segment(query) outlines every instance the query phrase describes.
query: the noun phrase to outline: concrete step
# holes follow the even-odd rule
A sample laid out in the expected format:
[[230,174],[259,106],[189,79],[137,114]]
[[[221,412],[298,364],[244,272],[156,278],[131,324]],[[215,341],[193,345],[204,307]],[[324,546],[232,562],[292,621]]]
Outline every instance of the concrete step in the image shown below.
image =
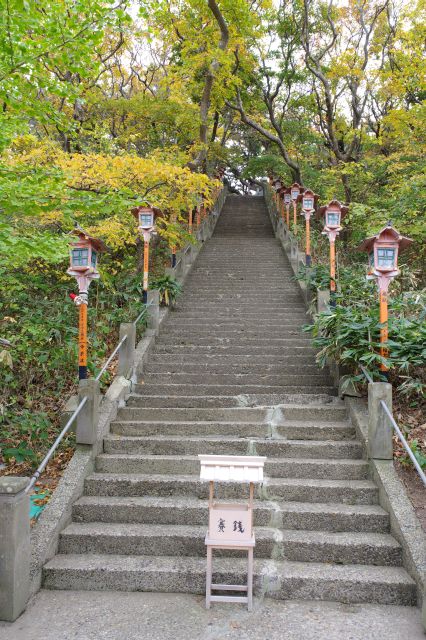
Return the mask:
[[128,402],[128,406],[132,406],[137,398],[141,406],[148,408],[170,408],[174,407],[179,408],[234,408],[248,406],[266,406],[270,407],[279,404],[287,404],[292,403],[298,405],[331,403],[337,399],[329,395],[321,394],[250,394],[228,395],[217,396],[211,395],[204,395],[195,396],[190,394],[177,396],[161,395],[156,395],[154,390],[153,395],[139,395],[135,394],[131,396]]
[[205,345],[204,344],[192,345],[188,344],[156,343],[153,351],[153,355],[168,354],[180,355],[182,354],[195,356],[200,359],[204,358],[207,355],[244,355],[253,354],[254,357],[259,356],[267,358],[271,355],[280,355],[288,357],[294,356],[300,356],[315,357],[316,351],[308,343],[304,343],[303,346],[291,346],[287,345],[284,349],[279,349],[274,345],[267,344],[260,346],[250,345],[249,350],[247,345],[237,346],[231,342],[227,344]]
[[[311,562],[349,564],[371,564],[381,566],[395,566],[402,562],[401,547],[391,535],[379,533],[349,532],[336,533],[332,532],[283,530],[272,528],[260,527],[255,529],[257,558],[270,558],[301,562]],[[136,524],[102,523],[72,523],[60,534],[59,553],[117,554],[129,555],[184,556],[205,556],[205,544],[206,526],[186,525]],[[224,550],[216,553],[223,557],[239,557],[243,552]]]
[[122,436],[176,435],[183,436],[197,436],[201,437],[217,435],[240,437],[251,437],[264,438],[274,436],[280,436],[290,440],[341,440],[354,439],[355,431],[349,423],[319,423],[293,422],[293,424],[281,424],[234,422],[219,421],[209,422],[198,421],[178,422],[133,420],[112,422],[111,433]]
[[295,386],[299,385],[306,386],[310,385],[317,386],[332,386],[330,380],[325,374],[319,373],[311,374],[304,371],[297,374],[281,374],[233,373],[228,374],[218,373],[203,373],[202,375],[198,373],[153,373],[144,371],[142,378],[144,382],[152,385],[157,384],[195,384],[202,382],[203,385],[243,386]]
[[[270,502],[261,500],[255,502],[254,517],[254,526],[271,526],[287,529],[333,531],[337,532],[360,531],[382,533],[389,533],[389,516],[379,505],[368,505],[332,504],[301,502]],[[73,506],[73,520],[77,522],[111,522],[161,524],[200,525],[206,526],[208,520],[208,502],[190,497],[165,497],[147,496],[125,497],[103,496],[82,496]]]
[[[366,565],[343,565],[279,561],[264,559],[256,559],[254,565],[254,595],[268,595],[276,599],[310,599],[331,600],[348,603],[367,603],[412,605],[416,603],[415,584],[405,571],[398,567],[374,567]],[[96,590],[153,591],[182,592],[200,594],[205,594],[206,563],[205,558],[108,555],[82,554],[60,554],[49,561],[43,570],[43,587],[49,589]],[[214,583],[233,584],[244,584],[246,579],[246,559],[216,558],[214,565]]]
[[183,336],[171,335],[167,333],[160,334],[155,344],[173,344],[189,346],[206,345],[214,348],[219,344],[245,347],[248,352],[253,344],[258,348],[264,345],[273,346],[277,349],[285,351],[287,346],[310,346],[310,338],[306,335],[299,335],[295,332],[295,336],[271,337],[248,337],[234,335],[224,336],[219,334],[202,336],[193,335]]
[[207,436],[201,437],[187,436],[183,439],[179,436],[123,436],[112,435],[104,437],[104,449],[105,453],[136,454],[143,454],[156,456],[167,455],[197,455],[201,454],[234,455],[259,455],[271,458],[348,459],[362,459],[362,445],[357,441],[350,440],[328,441],[321,441],[289,440],[277,438],[236,438],[224,436]]
[[245,355],[222,355],[213,353],[205,354],[201,360],[191,353],[180,353],[172,354],[159,352],[158,354],[154,352],[149,356],[149,361],[145,368],[158,365],[163,366],[179,366],[184,370],[191,370],[191,367],[207,368],[221,366],[226,366],[235,368],[240,367],[258,367],[261,369],[264,367],[298,367],[300,371],[301,366],[315,366],[316,370],[318,371],[314,356],[308,357],[303,354],[298,354],[290,356],[283,354],[258,355],[254,356],[249,354]]
[[252,339],[258,337],[264,339],[269,338],[276,339],[301,337],[310,339],[310,336],[302,332],[299,328],[292,325],[285,326],[248,328],[242,327],[228,329],[223,327],[195,326],[186,325],[185,327],[167,327],[160,335],[175,336],[180,339],[185,339],[189,337],[195,337],[199,338],[210,337],[219,337],[226,338],[230,337],[241,338],[248,338]]
[[311,384],[307,386],[302,384],[296,385],[277,385],[273,386],[261,385],[221,385],[181,384],[148,383],[148,382],[137,387],[139,394],[155,395],[163,394],[172,396],[189,395],[210,395],[225,396],[245,394],[311,394],[325,394],[336,395],[336,389],[331,386],[320,385],[314,386]]
[[[271,478],[266,481],[261,488],[256,488],[256,495],[260,495],[267,500],[281,500],[312,503],[321,502],[351,504],[377,504],[378,490],[375,484],[368,480],[332,480],[281,478]],[[94,473],[85,479],[85,495],[114,496],[190,496],[206,499],[208,494],[208,485],[192,475],[122,474]],[[229,483],[218,488],[218,498],[241,498],[241,484]]]
[[206,332],[224,330],[224,331],[257,330],[261,329],[286,331],[298,329],[301,324],[310,321],[308,317],[302,318],[296,321],[292,319],[287,320],[277,321],[270,319],[261,323],[257,319],[249,320],[242,318],[231,318],[225,321],[223,318],[213,319],[207,316],[200,323],[199,318],[191,321],[186,317],[182,317],[178,314],[171,315],[162,326],[162,331],[177,331],[182,329],[189,330],[196,330],[200,332]]
[[[197,421],[209,422],[222,421],[245,422],[251,423],[256,422],[267,423],[273,419],[276,424],[298,421],[343,422],[347,417],[346,406],[339,400],[322,404],[284,404],[274,407],[252,407],[248,406],[211,408],[197,407],[156,408],[144,407],[145,398],[141,396],[131,396],[132,405],[118,410],[118,420],[140,420],[178,422]],[[145,385],[136,385],[137,389]]]
[[[101,473],[172,474],[186,475],[199,474],[200,464],[197,456],[187,455],[170,455],[166,454],[156,455],[142,454],[138,455],[133,452],[113,454],[108,450],[107,454],[99,455],[96,459],[96,470]],[[266,461],[265,468],[265,474],[269,477],[282,477],[343,480],[344,479],[359,480],[368,478],[368,465],[365,461],[356,459],[341,459],[337,460],[323,459],[271,458]]]
[[299,366],[299,374],[295,371],[287,373],[278,373],[275,371],[262,373],[254,371],[234,373],[210,372],[196,373],[168,371],[153,372],[145,369],[142,375],[143,380],[152,384],[158,383],[163,384],[183,384],[196,383],[202,381],[203,384],[242,385],[265,385],[269,387],[287,385],[294,386],[299,383],[304,385],[311,384],[315,385],[320,384],[331,384],[330,378],[324,373],[312,373],[304,368],[301,372]]

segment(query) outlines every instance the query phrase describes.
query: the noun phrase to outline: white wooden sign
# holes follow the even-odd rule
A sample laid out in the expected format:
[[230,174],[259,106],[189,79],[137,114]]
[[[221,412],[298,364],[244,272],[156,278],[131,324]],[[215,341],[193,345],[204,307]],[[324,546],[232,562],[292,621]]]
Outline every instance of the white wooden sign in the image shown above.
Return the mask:
[[240,545],[245,546],[254,543],[252,532],[251,512],[247,504],[236,504],[214,503],[209,511],[209,528],[206,540],[206,544],[221,545]]

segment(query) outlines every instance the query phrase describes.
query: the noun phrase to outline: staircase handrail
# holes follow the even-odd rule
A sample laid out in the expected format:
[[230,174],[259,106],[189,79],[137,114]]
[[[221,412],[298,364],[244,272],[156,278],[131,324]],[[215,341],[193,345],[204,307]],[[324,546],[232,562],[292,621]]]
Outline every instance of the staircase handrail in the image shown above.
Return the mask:
[[[423,471],[412,450],[395,420],[393,415],[384,401],[385,400],[380,400],[380,406],[387,416],[393,428],[403,445],[407,453],[419,475],[424,485],[426,486],[426,475]],[[359,367],[362,372],[368,383],[374,383],[373,379],[369,373],[363,365],[359,365]]]

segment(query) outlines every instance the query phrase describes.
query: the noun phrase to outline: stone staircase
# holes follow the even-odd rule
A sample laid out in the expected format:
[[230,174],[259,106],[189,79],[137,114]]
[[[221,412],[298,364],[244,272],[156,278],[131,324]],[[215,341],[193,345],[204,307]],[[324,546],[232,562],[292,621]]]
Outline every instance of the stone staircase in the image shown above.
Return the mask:
[[[204,593],[206,564],[204,540],[207,524],[207,484],[199,481],[198,453],[267,455],[265,484],[258,489],[256,505],[255,593],[276,598],[335,600],[350,603],[416,604],[415,584],[403,568],[401,547],[389,533],[389,516],[378,504],[378,490],[369,477],[361,446],[327,375],[317,369],[309,337],[300,330],[307,318],[291,269],[275,238],[262,199],[229,196],[212,238],[203,248],[187,280],[180,303],[165,322],[143,376],[104,441],[104,453],[96,459],[96,472],[86,479],[84,494],[73,506],[73,521],[61,534],[59,552],[44,568],[44,587],[54,589],[104,589]],[[236,552],[216,553],[216,582],[240,583],[245,580],[246,560]],[[231,499],[241,495],[241,487],[230,484],[223,489],[222,498]]]

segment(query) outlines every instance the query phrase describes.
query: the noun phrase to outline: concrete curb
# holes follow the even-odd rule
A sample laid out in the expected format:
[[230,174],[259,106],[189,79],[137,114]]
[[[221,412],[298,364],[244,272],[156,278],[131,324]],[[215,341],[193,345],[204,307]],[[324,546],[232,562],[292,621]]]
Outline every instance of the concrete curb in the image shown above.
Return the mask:
[[[384,460],[368,459],[369,467],[372,480],[376,483],[379,489],[379,503],[390,515],[391,532],[401,545],[403,552],[403,566],[416,583],[418,604],[422,609],[422,617],[423,625],[426,631],[426,554],[425,535],[409,498],[402,483],[397,474],[393,464],[393,460]],[[365,399],[345,395],[344,399],[350,419],[362,444],[366,457],[368,449],[368,409]],[[270,208],[266,199],[268,213],[277,238],[292,267],[293,272],[297,274],[300,264],[304,263],[303,256],[294,245],[294,240],[284,227],[281,221],[276,219]],[[306,305],[308,314],[313,318],[315,313],[312,304],[312,294],[301,281],[297,281]],[[342,372],[338,364],[330,361],[329,366],[335,385],[340,387]]]
[[[109,431],[111,422],[116,418],[118,409],[124,405],[138,376],[142,371],[155,344],[156,337],[153,330],[147,329],[144,335],[137,345],[136,349],[134,369],[129,380],[122,376],[116,376],[112,382],[101,402],[97,430],[97,439],[94,445],[78,445],[75,452],[57,486],[52,497],[32,529],[30,537],[31,551],[30,582],[30,596],[34,595],[41,587],[43,565],[57,553],[60,533],[72,520],[72,505],[82,494],[86,477],[93,472],[96,456],[103,451],[103,438]],[[176,279],[182,284],[188,275],[203,244],[212,235],[227,195],[217,213],[204,220],[197,235],[198,244],[193,246],[191,253],[192,258],[191,263],[184,268]],[[160,327],[169,315],[170,308],[160,308]]]

